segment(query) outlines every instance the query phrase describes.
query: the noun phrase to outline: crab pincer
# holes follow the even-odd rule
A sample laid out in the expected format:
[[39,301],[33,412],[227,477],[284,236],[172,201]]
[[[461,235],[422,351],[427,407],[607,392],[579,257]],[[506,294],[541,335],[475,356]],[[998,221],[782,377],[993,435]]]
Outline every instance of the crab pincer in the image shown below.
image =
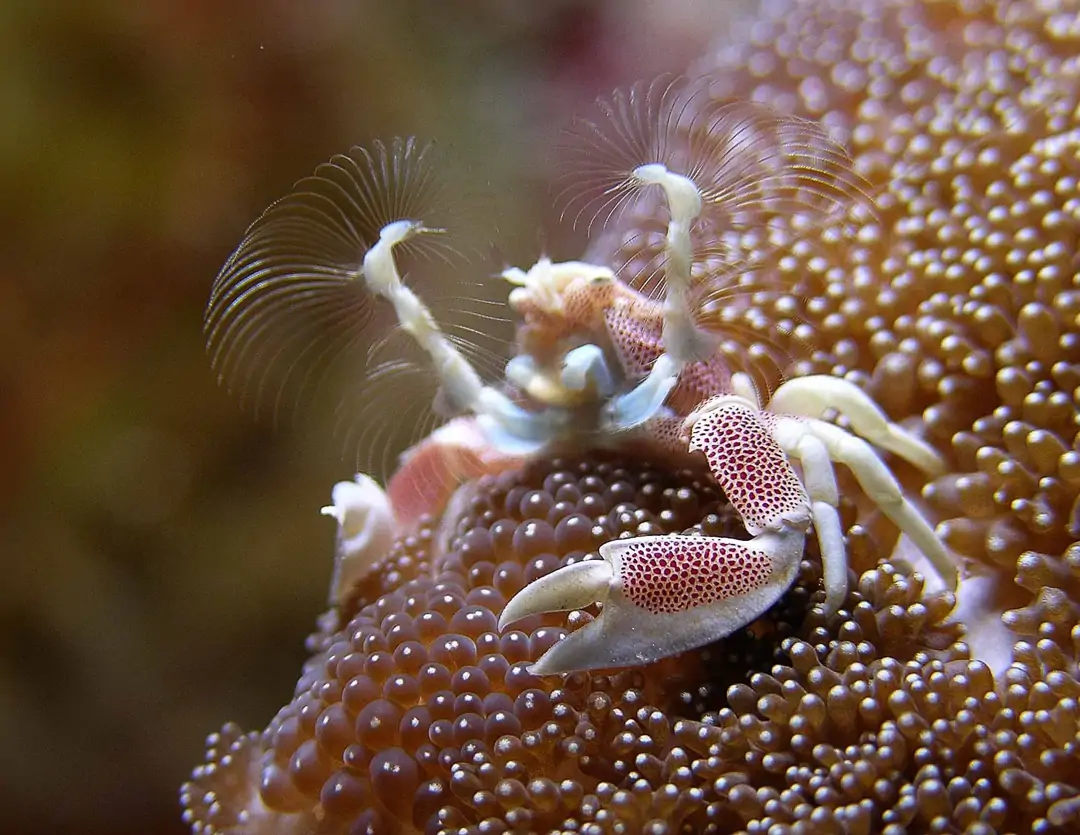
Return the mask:
[[499,623],[501,628],[530,614],[581,608],[598,601],[603,607],[598,618],[553,646],[530,668],[537,674],[648,663],[722,638],[759,617],[790,587],[798,571],[811,514],[807,494],[780,447],[774,442],[760,413],[738,398],[731,398],[692,420],[690,450],[703,450],[715,475],[754,538],[747,540],[677,534],[614,540],[599,547],[600,558],[569,565],[528,585],[506,605]]

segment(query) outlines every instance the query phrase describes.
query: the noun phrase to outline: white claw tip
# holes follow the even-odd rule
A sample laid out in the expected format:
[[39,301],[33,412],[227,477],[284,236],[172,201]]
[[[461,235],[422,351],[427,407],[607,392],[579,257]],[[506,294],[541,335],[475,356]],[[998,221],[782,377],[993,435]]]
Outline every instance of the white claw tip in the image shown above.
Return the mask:
[[520,591],[506,604],[499,618],[499,630],[503,631],[509,625],[531,615],[585,608],[593,603],[606,601],[613,577],[611,564],[604,560],[587,560],[563,567],[534,581]]

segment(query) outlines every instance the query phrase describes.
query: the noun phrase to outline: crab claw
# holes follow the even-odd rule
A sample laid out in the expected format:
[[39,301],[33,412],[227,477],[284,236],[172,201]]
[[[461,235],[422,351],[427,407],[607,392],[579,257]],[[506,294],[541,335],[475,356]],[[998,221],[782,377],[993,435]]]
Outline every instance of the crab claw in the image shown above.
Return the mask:
[[531,615],[585,608],[594,603],[606,601],[613,578],[612,565],[605,560],[587,560],[569,565],[537,579],[513,597],[504,608],[499,620],[499,630],[503,630],[509,625]]
[[581,608],[595,601],[604,604],[598,618],[559,641],[530,666],[531,673],[542,675],[649,663],[720,639],[754,620],[768,609],[794,581],[804,546],[805,530],[787,524],[748,541],[702,536],[673,535],[632,538],[608,542],[600,547],[601,560],[586,561],[562,568],[530,584],[509,601],[500,619],[500,629],[528,615]]

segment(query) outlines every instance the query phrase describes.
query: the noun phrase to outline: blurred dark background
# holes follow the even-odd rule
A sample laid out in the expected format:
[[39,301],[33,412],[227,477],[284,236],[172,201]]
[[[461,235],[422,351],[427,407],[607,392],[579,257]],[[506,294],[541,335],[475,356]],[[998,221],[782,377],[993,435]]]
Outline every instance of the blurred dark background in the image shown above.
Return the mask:
[[0,211],[7,238],[0,248],[0,597],[0,798],[4,832],[181,833],[176,788],[202,756],[204,736],[229,719],[260,729],[289,695],[304,656],[303,640],[323,604],[331,566],[332,524],[317,514],[334,482],[350,474],[335,445],[298,427],[276,429],[253,420],[214,382],[201,341],[201,313],[214,275],[258,212],[328,156],[374,137],[408,134],[436,138],[513,201],[495,230],[503,257],[528,267],[545,239],[556,257],[579,256],[561,237],[549,208],[547,153],[559,125],[599,94],[662,70],[681,71],[749,0],[611,0],[607,2],[500,0],[143,0],[123,3],[10,1],[0,4]]

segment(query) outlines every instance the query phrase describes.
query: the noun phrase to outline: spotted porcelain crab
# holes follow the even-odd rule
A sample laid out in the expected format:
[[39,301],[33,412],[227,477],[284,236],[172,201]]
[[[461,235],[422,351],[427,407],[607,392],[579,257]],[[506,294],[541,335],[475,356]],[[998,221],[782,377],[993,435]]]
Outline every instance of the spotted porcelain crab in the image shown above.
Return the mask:
[[[337,486],[329,509],[341,526],[333,600],[347,593],[349,581],[385,552],[391,532],[407,529],[421,513],[441,510],[459,482],[574,446],[636,447],[705,461],[753,538],[746,540],[684,534],[619,539],[600,546],[599,557],[564,566],[524,587],[503,609],[500,628],[533,614],[601,605],[600,615],[550,648],[531,668],[544,674],[651,662],[723,637],[760,616],[793,584],[811,526],[821,547],[827,614],[836,611],[847,595],[847,566],[833,464],[849,467],[867,496],[913,541],[948,585],[955,586],[957,568],[932,528],[910,502],[874,447],[893,453],[931,475],[944,467],[934,449],[894,423],[856,385],[838,378],[814,375],[786,381],[764,405],[750,376],[734,368],[723,348],[725,329],[704,322],[702,289],[719,278],[710,268],[724,232],[792,203],[817,209],[846,196],[844,153],[818,126],[749,104],[688,108],[685,97],[654,85],[611,100],[601,107],[616,129],[584,123],[587,153],[606,155],[607,163],[579,181],[597,198],[605,225],[643,196],[666,204],[667,223],[656,271],[661,290],[651,293],[627,286],[609,265],[542,259],[529,270],[508,269],[509,305],[519,319],[516,355],[508,359],[503,380],[486,382],[401,275],[397,253],[442,233],[425,222],[417,192],[427,180],[426,147],[404,140],[336,157],[256,222],[217,280],[207,315],[209,345],[219,367],[241,366],[245,354],[280,356],[280,349],[249,348],[249,339],[271,334],[291,303],[313,310],[332,306],[331,293],[365,291],[390,303],[399,326],[420,346],[440,386],[439,403],[457,415],[406,453],[384,491],[367,476]],[[846,417],[851,432],[823,418],[834,412]],[[335,262],[327,248],[346,253]]]

